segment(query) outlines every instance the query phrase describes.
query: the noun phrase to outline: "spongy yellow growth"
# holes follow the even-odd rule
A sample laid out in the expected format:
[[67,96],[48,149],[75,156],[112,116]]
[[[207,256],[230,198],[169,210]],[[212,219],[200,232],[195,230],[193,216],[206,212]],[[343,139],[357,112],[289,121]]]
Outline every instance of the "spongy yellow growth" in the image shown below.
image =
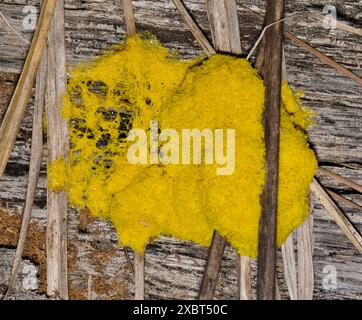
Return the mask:
[[49,168],[47,178],[48,182],[48,186],[51,190],[56,191],[61,191],[65,189],[68,185],[68,171],[69,167],[67,164],[65,159],[61,158],[54,160]]
[[[261,210],[260,201],[265,176],[264,159],[265,150],[262,121],[264,98],[264,82],[246,60],[222,55],[214,55],[207,59],[186,61],[179,59],[172,55],[154,39],[142,39],[138,36],[129,39],[124,46],[103,56],[90,64],[85,64],[72,70],[64,105],[64,114],[69,120],[71,131],[71,151],[68,169],[58,168],[66,162],[57,161],[49,167],[49,186],[57,191],[62,186],[68,190],[71,203],[80,207],[87,207],[93,215],[111,220],[116,228],[121,243],[142,252],[148,242],[161,234],[167,234],[182,239],[191,240],[202,245],[209,245],[214,230],[225,236],[240,254],[253,257],[257,256],[258,224]],[[172,128],[179,132],[183,129],[193,128],[204,129],[233,128],[236,133],[235,173],[228,176],[216,176],[216,165],[133,165],[128,162],[126,155],[129,144],[125,138],[130,128],[139,128],[148,130],[152,119],[159,121],[161,129]],[[304,131],[307,125],[309,114],[307,110],[301,108],[298,94],[294,94],[285,82],[282,91],[280,162],[280,174],[277,243],[282,244],[286,238],[308,215],[308,197],[309,185],[316,169],[317,163],[313,152],[309,149]]]

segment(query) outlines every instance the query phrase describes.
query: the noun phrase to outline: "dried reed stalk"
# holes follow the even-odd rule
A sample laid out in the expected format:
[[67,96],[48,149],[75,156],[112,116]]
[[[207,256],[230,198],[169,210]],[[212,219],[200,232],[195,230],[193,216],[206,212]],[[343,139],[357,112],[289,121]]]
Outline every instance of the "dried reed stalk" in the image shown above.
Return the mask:
[[[362,30],[346,24],[338,20],[335,21],[335,28],[339,29],[346,32],[360,36],[362,36]],[[326,16],[322,14],[318,13],[313,13],[313,17],[317,18],[319,21],[324,22],[326,18]]]
[[33,37],[32,41],[23,69],[10,103],[0,128],[0,178],[2,177],[12,149],[15,142],[17,133],[19,129],[23,116],[25,112],[40,62],[46,43],[46,39],[56,3],[56,0],[44,0],[42,5],[37,28]]
[[216,52],[209,42],[192,17],[189,13],[187,9],[184,5],[181,0],[173,0],[173,1],[175,5],[182,17],[185,23],[186,24],[198,43],[199,43],[202,48],[208,55],[215,54]]
[[237,255],[237,263],[238,285],[238,298],[241,300],[253,300],[252,288],[251,277],[251,260],[249,257]]
[[297,292],[298,296],[298,300],[313,300],[314,278],[313,258],[314,244],[313,221],[314,217],[311,213],[307,220],[297,229],[298,247],[298,290]]
[[135,271],[131,260],[128,252],[128,248],[127,247],[123,247],[123,251],[125,255],[128,266],[133,275],[135,275]]
[[334,220],[344,233],[347,237],[353,244],[362,255],[362,237],[358,231],[344,214],[338,207],[323,188],[315,178],[311,184],[311,190],[320,201],[326,210],[330,217]]
[[[264,119],[266,154],[266,177],[262,199],[262,213],[260,218],[259,231],[258,262],[257,298],[261,300],[275,300],[276,248],[276,228],[278,188],[279,150],[279,136],[281,89],[282,71],[282,45],[283,23],[279,23],[268,29],[265,35],[264,66],[263,74],[266,87],[266,94]],[[284,11],[284,1],[276,1],[268,0],[265,20],[265,24],[268,25],[283,18]]]
[[215,50],[219,52],[231,53],[237,55],[242,53],[239,27],[236,0],[206,0],[206,10],[208,17],[213,42]]
[[339,201],[351,207],[360,211],[362,211],[362,206],[360,206],[352,201],[351,201],[327,188],[324,188],[325,190],[328,194],[330,196],[335,200]]
[[293,237],[292,233],[281,247],[283,261],[284,267],[284,273],[287,286],[291,301],[292,300],[297,300],[297,276],[296,261],[294,248]]
[[329,170],[319,167],[319,171],[327,175],[341,183],[361,193],[362,193],[362,186],[357,183],[352,181],[333,172]]
[[137,33],[135,21],[133,8],[132,4],[132,0],[122,0],[123,5],[124,15],[126,26],[128,36],[133,36]]
[[41,164],[43,147],[43,131],[42,133],[43,116],[47,66],[47,53],[45,48],[41,61],[36,78],[36,85],[33,120],[32,135],[31,150],[28,181],[25,205],[22,216],[22,222],[17,246],[15,255],[10,279],[7,291],[3,299],[6,300],[11,292],[13,285],[17,275],[22,256],[24,250],[28,226],[31,218],[32,208],[34,201]]
[[93,300],[92,289],[93,280],[92,282],[92,277],[91,273],[88,277],[87,286],[87,299],[90,300],[88,301]]
[[[297,300],[298,298],[297,294],[298,290],[297,273],[296,261],[295,254],[293,236],[293,232],[281,247],[282,257],[284,268],[284,274],[289,294],[291,300]],[[282,78],[284,81],[288,81],[288,76],[284,51],[284,47],[283,45],[282,66]]]
[[[67,80],[66,75],[65,45],[64,30],[64,0],[57,0],[52,23],[49,31],[48,42],[48,57],[47,80],[45,99],[45,105],[47,124],[48,164],[59,158],[63,158],[68,159],[69,149],[68,125],[66,120],[61,115],[61,98],[66,89]],[[62,299],[68,299],[67,265],[67,191],[55,192],[48,189],[47,206],[47,233],[46,238],[47,246],[47,294],[53,298]]]
[[360,85],[362,85],[362,78],[348,69],[343,66],[321,52],[314,48],[308,43],[301,40],[293,34],[286,31],[284,35],[295,43],[307,50],[324,62],[335,69],[343,75],[349,78],[354,81]]
[[226,240],[215,230],[212,239],[212,243],[209,249],[207,261],[204,272],[200,288],[199,296],[199,300],[211,300],[214,294],[221,265],[223,255],[226,244]]
[[144,255],[139,253],[135,251],[134,254],[134,259],[135,279],[135,300],[144,300]]
[[[281,248],[284,268],[285,277],[290,297],[291,300],[306,299],[312,299],[313,295],[314,281],[313,258],[314,239],[313,232],[312,202],[310,200],[310,216],[307,221],[297,229],[298,251],[298,276],[297,271],[293,239],[293,234],[291,234]],[[288,76],[284,52],[283,49],[282,76],[283,80],[288,81]],[[309,226],[310,232],[306,232]]]

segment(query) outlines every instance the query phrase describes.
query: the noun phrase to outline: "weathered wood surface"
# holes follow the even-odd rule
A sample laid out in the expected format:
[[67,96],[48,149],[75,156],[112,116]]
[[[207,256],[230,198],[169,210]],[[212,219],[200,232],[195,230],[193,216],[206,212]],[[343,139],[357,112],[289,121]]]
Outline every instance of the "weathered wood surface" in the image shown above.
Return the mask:
[[[322,165],[362,184],[361,102],[362,98],[362,88],[287,40],[285,50],[289,82],[296,88],[303,89],[305,93],[305,103],[318,113],[317,124],[310,131],[311,142]],[[109,223],[90,219],[74,210],[69,210],[69,275],[70,297],[83,299],[132,298],[134,293],[134,278],[122,250],[117,248],[117,238]],[[314,299],[362,299],[362,257],[336,225],[326,214],[319,202],[314,202],[314,220],[315,241],[314,258],[315,280]],[[188,242],[162,237],[148,247],[145,265],[145,297],[167,299],[173,298],[194,299],[197,295],[207,255],[207,249]],[[66,39],[67,61],[71,63],[90,58],[120,40],[126,34],[121,1],[84,1],[66,0]],[[189,57],[202,52],[191,34],[186,28],[171,0],[133,0],[137,28],[154,32],[166,46],[178,49],[183,56]],[[320,22],[286,21],[286,30],[290,31],[352,70],[362,76],[362,38],[342,31],[325,29]],[[11,208],[21,207],[24,203],[30,152],[32,101],[31,100],[3,179],[0,183],[0,199],[4,207]],[[19,40],[6,26],[0,18],[0,101],[1,119],[8,104],[27,51],[27,45]],[[330,4],[337,6],[337,18],[350,25],[361,29],[362,3],[354,1],[320,0],[286,1],[286,13],[305,10],[322,12],[324,6]],[[238,293],[235,251],[227,247],[225,253],[215,298],[237,299]],[[33,31],[23,31],[24,6],[34,4],[39,10],[39,1],[25,0],[1,0],[0,9],[9,21],[26,39],[30,41]],[[243,50],[248,51],[256,40],[262,24],[239,8],[239,20]],[[6,247],[0,250],[0,291],[5,291],[5,285],[10,275],[14,244],[4,243],[0,236],[0,246]],[[46,199],[45,162],[43,161],[39,187],[35,201],[33,217],[44,228]],[[203,0],[189,0],[184,3],[212,42]],[[362,206],[362,196],[325,176],[320,175],[320,181]],[[44,298],[32,292],[25,290],[22,281],[24,268],[30,261],[24,261],[14,296],[18,298]],[[341,204],[341,208],[362,233],[362,216],[360,212]],[[278,278],[282,299],[288,296],[283,273],[280,254],[278,258]],[[237,2],[255,9],[264,8],[264,1],[241,0]],[[337,288],[328,285],[327,277],[334,267],[337,273]],[[255,288],[255,262],[252,266],[253,283]]]

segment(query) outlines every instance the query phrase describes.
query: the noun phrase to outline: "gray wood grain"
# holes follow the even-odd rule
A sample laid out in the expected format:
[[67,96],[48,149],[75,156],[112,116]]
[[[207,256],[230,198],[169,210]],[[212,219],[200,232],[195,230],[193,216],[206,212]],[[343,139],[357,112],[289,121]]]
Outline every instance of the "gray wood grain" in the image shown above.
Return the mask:
[[[322,165],[357,182],[362,183],[361,103],[362,99],[362,88],[287,40],[285,48],[287,69],[290,82],[294,88],[303,89],[305,94],[304,102],[319,114],[316,125],[310,130],[310,140]],[[134,276],[128,268],[122,249],[117,248],[117,240],[114,230],[109,223],[97,220],[89,224],[85,231],[79,231],[79,213],[75,210],[69,210],[68,214],[70,254],[73,262],[69,265],[69,279],[71,294],[87,298],[90,274],[91,280],[92,299],[114,298],[132,298],[134,291]],[[314,299],[362,299],[362,257],[329,217],[318,202],[314,202],[314,221],[315,241],[314,260],[315,280]],[[155,299],[196,299],[207,255],[207,249],[188,242],[162,237],[147,247],[145,267],[145,297]],[[126,32],[120,1],[86,1],[66,0],[66,38],[67,62],[73,63],[91,58],[122,39]],[[185,26],[172,2],[167,0],[133,0],[137,29],[152,31],[168,48],[177,49],[183,57],[190,57],[203,52]],[[362,38],[342,31],[325,29],[319,22],[293,21],[286,22],[286,29],[362,76]],[[10,208],[20,208],[24,203],[30,152],[32,104],[31,100],[4,176],[0,183],[0,200]],[[4,112],[27,52],[27,45],[19,40],[0,19],[0,119]],[[362,28],[362,1],[312,0],[285,1],[287,14],[297,11],[316,11],[321,13],[326,3],[337,7],[337,19],[357,28]],[[238,293],[236,266],[237,261],[235,251],[227,246],[215,294],[215,298],[237,299]],[[32,31],[23,30],[24,5],[34,5],[39,9],[39,0],[0,0],[0,9],[16,29],[27,39],[31,39]],[[261,29],[261,24],[254,18],[248,15],[239,6],[238,10],[242,48],[246,52],[252,47]],[[34,206],[33,217],[44,226],[46,198],[45,162],[43,161],[42,170]],[[189,0],[184,2],[211,42],[210,32],[203,0]],[[362,205],[362,196],[322,175],[318,175],[319,181],[352,200]],[[13,248],[0,249],[0,271],[0,292],[6,282],[4,265],[10,276],[10,264]],[[341,204],[341,208],[348,216],[362,233],[362,214]],[[278,262],[278,279],[282,299],[286,299],[288,295],[279,253]],[[246,5],[255,9],[264,9],[264,1],[238,0],[238,4]],[[337,275],[337,288],[328,287],[327,277],[332,267],[336,269]],[[43,296],[21,290],[15,292],[15,298],[40,298]],[[255,289],[256,266],[254,261],[252,267],[253,284]]]

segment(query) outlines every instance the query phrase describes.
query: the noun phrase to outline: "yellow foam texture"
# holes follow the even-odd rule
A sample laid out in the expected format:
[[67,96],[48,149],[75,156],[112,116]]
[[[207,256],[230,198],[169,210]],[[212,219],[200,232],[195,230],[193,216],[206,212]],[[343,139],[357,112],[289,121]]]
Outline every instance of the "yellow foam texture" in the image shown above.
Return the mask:
[[[137,36],[128,39],[125,44],[103,55],[94,61],[77,66],[72,70],[68,86],[68,93],[64,98],[63,114],[69,120],[71,149],[69,160],[59,159],[50,165],[48,172],[49,187],[54,190],[67,189],[71,204],[80,207],[86,207],[95,216],[110,220],[116,228],[121,244],[143,253],[147,243],[162,234],[169,235],[206,246],[210,245],[213,230],[217,230],[242,255],[257,257],[258,227],[261,210],[260,200],[265,178],[265,150],[262,120],[264,104],[264,85],[262,79],[246,60],[218,54],[205,59],[182,60],[166,49],[153,37]],[[236,133],[235,173],[227,176],[216,176],[216,165],[136,165],[128,163],[126,155],[129,144],[125,138],[130,128],[149,129],[151,119],[159,121],[161,129],[171,128],[177,130],[197,128],[204,129],[233,128]],[[283,82],[282,91],[279,191],[277,237],[277,242],[280,246],[292,231],[304,221],[309,212],[309,186],[317,166],[315,155],[308,145],[305,130],[310,121],[310,112],[300,104],[300,93],[294,93],[287,84]]]

